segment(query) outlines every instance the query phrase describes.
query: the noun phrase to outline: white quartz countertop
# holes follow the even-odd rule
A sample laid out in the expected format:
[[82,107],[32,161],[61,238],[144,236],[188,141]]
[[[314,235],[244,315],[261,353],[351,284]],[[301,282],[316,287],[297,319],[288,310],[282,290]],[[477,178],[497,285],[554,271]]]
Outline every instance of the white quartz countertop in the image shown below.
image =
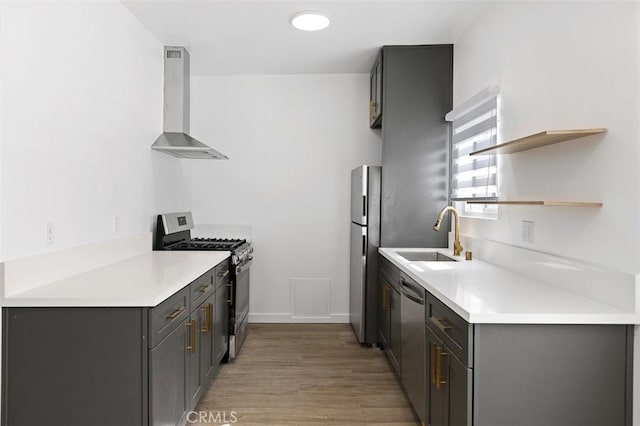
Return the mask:
[[476,259],[467,261],[460,257],[458,262],[410,262],[396,253],[406,251],[436,251],[453,258],[451,250],[441,249],[422,249],[380,248],[379,252],[402,271],[470,323],[519,323],[542,324],[640,324],[640,316],[583,296]]
[[2,306],[15,307],[154,307],[230,256],[228,251],[151,251],[137,256],[29,290],[5,298]]

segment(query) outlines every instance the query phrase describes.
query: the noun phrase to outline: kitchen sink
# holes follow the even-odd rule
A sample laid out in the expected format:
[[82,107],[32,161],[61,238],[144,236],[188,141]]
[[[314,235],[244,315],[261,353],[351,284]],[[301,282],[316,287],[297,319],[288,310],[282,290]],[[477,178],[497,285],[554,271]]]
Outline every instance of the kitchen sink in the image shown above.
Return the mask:
[[451,261],[455,262],[457,260],[444,255],[438,252],[411,251],[398,251],[397,254],[402,257],[408,261],[415,262],[421,262],[444,261]]

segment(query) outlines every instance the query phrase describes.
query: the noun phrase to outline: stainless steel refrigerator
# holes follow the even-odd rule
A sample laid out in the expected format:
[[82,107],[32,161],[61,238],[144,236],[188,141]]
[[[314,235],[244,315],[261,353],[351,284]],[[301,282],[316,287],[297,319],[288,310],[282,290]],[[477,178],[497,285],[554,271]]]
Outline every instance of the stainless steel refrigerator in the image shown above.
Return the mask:
[[377,342],[377,269],[378,249],[380,241],[380,207],[381,167],[363,165],[353,170],[351,176],[351,232],[350,255],[350,321],[359,342],[373,344]]

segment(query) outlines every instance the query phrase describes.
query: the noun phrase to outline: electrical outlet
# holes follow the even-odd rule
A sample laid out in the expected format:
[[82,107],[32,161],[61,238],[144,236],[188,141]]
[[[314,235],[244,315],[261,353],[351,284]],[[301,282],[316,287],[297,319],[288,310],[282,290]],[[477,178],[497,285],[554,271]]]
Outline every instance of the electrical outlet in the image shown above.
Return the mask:
[[535,223],[534,221],[524,220],[522,222],[521,233],[522,241],[525,242],[530,243],[534,243]]
[[47,222],[46,225],[46,245],[50,245],[54,243],[54,223],[52,222]]
[[115,234],[119,233],[120,229],[119,217],[116,215],[112,217],[112,230],[113,234]]

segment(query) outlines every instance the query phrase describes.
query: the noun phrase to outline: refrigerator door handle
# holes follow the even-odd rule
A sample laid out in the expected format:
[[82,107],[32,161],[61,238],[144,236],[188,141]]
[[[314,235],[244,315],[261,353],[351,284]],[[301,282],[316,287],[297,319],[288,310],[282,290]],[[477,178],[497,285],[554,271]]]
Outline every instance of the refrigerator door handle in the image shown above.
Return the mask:
[[367,213],[367,196],[365,195],[363,195],[363,200],[362,213],[363,217],[365,217],[366,219]]
[[363,235],[362,238],[362,256],[366,256],[367,252],[366,254],[366,235]]

